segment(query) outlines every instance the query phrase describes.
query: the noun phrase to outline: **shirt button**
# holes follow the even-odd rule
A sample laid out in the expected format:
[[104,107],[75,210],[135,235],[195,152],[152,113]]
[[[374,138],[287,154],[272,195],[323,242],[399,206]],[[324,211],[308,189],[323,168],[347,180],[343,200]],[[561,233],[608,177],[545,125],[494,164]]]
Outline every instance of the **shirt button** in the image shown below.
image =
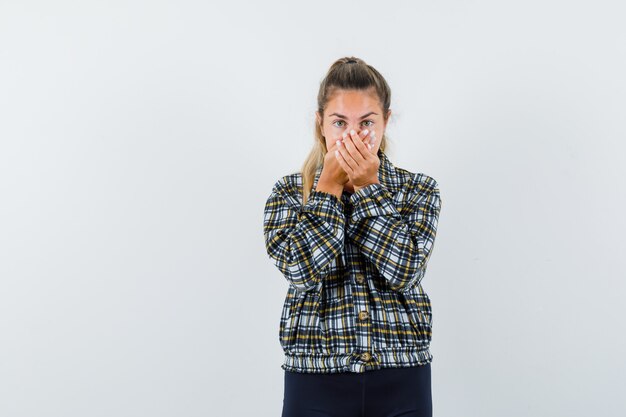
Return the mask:
[[363,311],[359,312],[359,319],[363,321],[367,320],[368,316],[368,312],[366,311]]
[[362,284],[365,282],[365,278],[364,278],[363,274],[358,274],[357,273],[356,278],[357,283]]
[[366,362],[370,360],[371,358],[371,354],[368,352],[364,352],[361,356],[362,360]]

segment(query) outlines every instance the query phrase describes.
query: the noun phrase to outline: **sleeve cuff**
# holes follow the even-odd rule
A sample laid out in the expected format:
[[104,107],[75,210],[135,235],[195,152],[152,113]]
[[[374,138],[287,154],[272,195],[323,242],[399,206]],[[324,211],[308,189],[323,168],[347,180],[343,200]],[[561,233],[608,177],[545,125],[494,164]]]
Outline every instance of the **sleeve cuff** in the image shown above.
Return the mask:
[[306,204],[301,207],[300,213],[308,212],[316,215],[331,221],[343,216],[344,214],[344,204],[336,195],[322,191],[313,190],[310,193]]
[[375,183],[367,186],[356,191],[350,196],[350,200],[353,206],[352,217],[352,222],[355,223],[364,218],[382,216],[393,216],[401,219],[401,216],[397,209],[392,197],[388,190],[381,183]]

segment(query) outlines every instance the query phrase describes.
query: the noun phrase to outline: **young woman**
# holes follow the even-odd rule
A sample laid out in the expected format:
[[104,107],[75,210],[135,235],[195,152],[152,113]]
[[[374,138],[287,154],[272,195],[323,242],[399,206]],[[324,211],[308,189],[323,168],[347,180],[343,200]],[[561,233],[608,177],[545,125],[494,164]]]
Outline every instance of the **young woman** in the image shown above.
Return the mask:
[[267,253],[289,283],[280,321],[280,342],[285,354],[283,417],[329,416],[412,417],[432,415],[430,342],[432,334],[431,302],[421,285],[434,243],[441,202],[437,181],[423,173],[416,173],[394,166],[384,152],[386,144],[385,129],[390,116],[390,88],[378,71],[358,58],[348,57],[334,62],[320,86],[315,131],[315,144],[301,171],[284,176],[275,183],[264,209],[264,233]]

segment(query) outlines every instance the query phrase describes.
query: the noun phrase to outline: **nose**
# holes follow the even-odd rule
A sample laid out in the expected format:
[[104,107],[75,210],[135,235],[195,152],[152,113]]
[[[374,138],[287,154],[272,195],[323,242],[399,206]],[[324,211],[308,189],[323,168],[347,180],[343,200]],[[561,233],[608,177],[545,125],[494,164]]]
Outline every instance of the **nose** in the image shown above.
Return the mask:
[[348,125],[345,130],[345,133],[348,134],[349,134],[351,130],[354,130],[357,134],[361,132],[362,131],[361,126],[356,126]]

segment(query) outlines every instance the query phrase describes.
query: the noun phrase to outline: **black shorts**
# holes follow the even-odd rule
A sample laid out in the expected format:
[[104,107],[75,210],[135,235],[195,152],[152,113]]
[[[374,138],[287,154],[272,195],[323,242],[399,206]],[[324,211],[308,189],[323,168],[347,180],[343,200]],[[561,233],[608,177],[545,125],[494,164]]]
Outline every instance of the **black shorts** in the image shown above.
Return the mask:
[[347,372],[333,373],[302,373],[284,370],[284,393],[282,417],[393,417],[397,416],[408,417],[432,417],[431,368],[429,363],[425,365],[397,368],[384,368],[376,370],[369,370],[362,373]]

